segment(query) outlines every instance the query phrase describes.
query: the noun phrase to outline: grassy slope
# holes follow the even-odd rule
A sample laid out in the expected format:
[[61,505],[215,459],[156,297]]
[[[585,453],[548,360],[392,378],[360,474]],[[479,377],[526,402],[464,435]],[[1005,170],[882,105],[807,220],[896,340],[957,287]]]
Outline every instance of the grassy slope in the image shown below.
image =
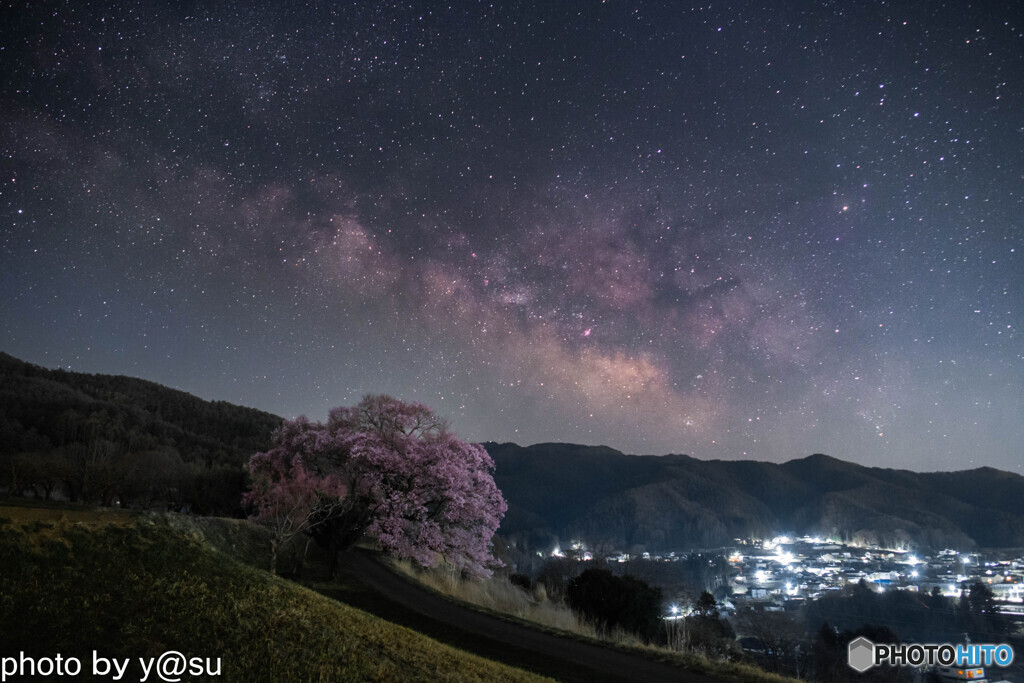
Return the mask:
[[[219,681],[460,680],[540,680],[530,674],[469,655],[238,562],[196,538],[208,536],[211,530],[199,530],[190,537],[158,517],[10,507],[0,507],[0,655],[78,656],[89,672],[93,649],[107,657],[151,657],[173,648],[189,656],[221,657],[223,674]],[[217,545],[248,544],[238,530],[221,529]],[[142,676],[137,660],[128,671]]]

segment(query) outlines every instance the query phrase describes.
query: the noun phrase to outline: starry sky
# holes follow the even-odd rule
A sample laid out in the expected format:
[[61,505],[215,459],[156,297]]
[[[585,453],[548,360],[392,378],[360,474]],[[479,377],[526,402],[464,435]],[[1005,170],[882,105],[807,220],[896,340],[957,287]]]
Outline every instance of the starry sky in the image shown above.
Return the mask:
[[456,3],[33,2],[9,3],[0,30],[0,350],[41,366],[143,377],[202,396],[315,419],[372,391],[424,402],[446,416],[460,435],[475,440],[604,444],[632,453],[781,461],[819,452],[869,465],[929,471],[988,466],[1022,472],[1024,429],[1024,14],[1010,2],[847,2],[707,3],[598,1]]

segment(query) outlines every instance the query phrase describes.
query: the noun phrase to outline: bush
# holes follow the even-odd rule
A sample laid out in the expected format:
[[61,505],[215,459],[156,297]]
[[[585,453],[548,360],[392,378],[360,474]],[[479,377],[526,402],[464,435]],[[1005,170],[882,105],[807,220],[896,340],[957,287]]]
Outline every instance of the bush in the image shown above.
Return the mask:
[[515,573],[509,576],[509,582],[513,585],[520,587],[528,591],[531,589],[532,585],[531,579],[528,575],[517,573]]
[[635,633],[649,641],[660,639],[662,632],[661,628],[662,596],[661,590],[631,576],[619,577],[604,569],[587,569],[569,583],[567,600],[572,609],[591,619],[606,631],[618,628]]

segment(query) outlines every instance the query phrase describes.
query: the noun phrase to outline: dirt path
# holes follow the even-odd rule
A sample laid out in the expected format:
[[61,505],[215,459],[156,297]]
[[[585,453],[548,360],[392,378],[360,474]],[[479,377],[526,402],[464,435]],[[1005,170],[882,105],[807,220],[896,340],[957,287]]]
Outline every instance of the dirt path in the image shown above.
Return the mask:
[[[717,679],[615,650],[552,635],[493,617],[461,606],[423,589],[378,563],[370,552],[358,550],[344,554],[343,564],[360,580],[406,610],[413,611],[440,624],[442,636],[451,629],[472,633],[473,640],[485,639],[491,642],[490,653],[479,652],[484,656],[563,680],[598,681],[683,681],[690,683],[720,683]],[[438,630],[427,634],[437,638]],[[495,657],[495,653],[508,655]]]

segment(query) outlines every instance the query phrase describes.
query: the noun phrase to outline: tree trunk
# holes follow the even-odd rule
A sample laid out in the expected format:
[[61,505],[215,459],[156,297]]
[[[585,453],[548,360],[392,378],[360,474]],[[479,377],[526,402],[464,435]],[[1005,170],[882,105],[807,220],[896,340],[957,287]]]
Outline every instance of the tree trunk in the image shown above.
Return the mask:
[[337,571],[339,564],[339,558],[341,551],[337,545],[332,545],[330,548],[330,560],[329,564],[328,577],[330,581],[334,581],[336,577]]
[[292,571],[290,576],[294,579],[300,578],[308,551],[309,544],[311,539],[307,536],[307,540],[302,553],[298,553],[294,545],[292,545],[291,560]]
[[271,538],[270,547],[270,565],[269,567],[270,573],[276,575],[277,571],[277,566],[278,552],[280,543],[280,539],[276,534]]

